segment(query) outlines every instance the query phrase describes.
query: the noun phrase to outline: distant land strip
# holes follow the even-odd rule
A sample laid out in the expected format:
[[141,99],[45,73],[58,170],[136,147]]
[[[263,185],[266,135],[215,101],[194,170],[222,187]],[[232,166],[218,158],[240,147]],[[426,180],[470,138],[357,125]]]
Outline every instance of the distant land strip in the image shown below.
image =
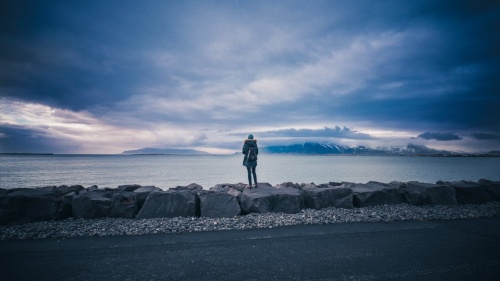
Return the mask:
[[0,155],[55,155],[52,153],[0,153]]

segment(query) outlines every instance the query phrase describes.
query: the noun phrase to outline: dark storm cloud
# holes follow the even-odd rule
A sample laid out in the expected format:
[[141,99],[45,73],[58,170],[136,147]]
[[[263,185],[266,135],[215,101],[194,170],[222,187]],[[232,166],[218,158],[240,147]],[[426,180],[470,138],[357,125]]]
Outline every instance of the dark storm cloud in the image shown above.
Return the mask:
[[370,135],[358,132],[347,127],[341,127],[337,126],[334,128],[325,127],[322,129],[294,129],[294,128],[263,132],[259,133],[259,136],[264,137],[282,137],[295,138],[293,137],[306,138],[310,137],[317,138],[335,138],[352,139],[361,140],[374,139]]
[[[112,1],[99,3],[92,1],[77,2],[59,1],[3,1],[0,17],[2,21],[2,33],[0,59],[0,94],[7,97],[36,102],[58,107],[79,110],[99,106],[112,107],[115,103],[130,98],[141,83],[148,83],[147,79],[152,76],[151,70],[136,54],[141,51],[136,48],[142,44],[151,43],[150,33],[140,30],[148,27],[145,22],[137,21],[145,16],[136,15],[148,7],[130,2]],[[128,24],[132,20],[127,16],[133,16],[135,24]],[[125,14],[121,11],[129,9]]]
[[[292,1],[286,3],[266,1],[1,1],[0,10],[0,98],[88,113],[103,123],[124,129],[145,128],[157,136],[159,128],[181,128],[195,132],[205,129],[281,128],[321,127],[331,123],[347,126],[315,130],[303,129],[271,130],[264,133],[271,137],[323,137],[368,140],[376,137],[349,129],[359,126],[377,131],[399,131],[426,132],[419,138],[437,140],[457,137],[435,132],[458,132],[477,141],[496,135],[500,127],[500,3],[496,1]],[[12,126],[24,124],[11,118]]]
[[61,140],[53,137],[47,132],[47,128],[37,128],[21,126],[14,126],[0,123],[0,153],[67,153],[73,151],[77,151],[78,147],[73,143]]
[[480,140],[498,140],[500,139],[500,135],[496,134],[482,133],[473,133],[469,135],[475,139]]
[[[433,126],[437,129],[458,128],[469,130],[473,128],[484,128],[488,130],[498,130],[500,126],[500,97],[499,76],[500,48],[499,37],[496,33],[500,22],[499,4],[491,1],[468,1],[450,2],[442,1],[424,2],[420,1],[411,11],[400,12],[395,10],[399,5],[388,5],[387,11],[395,16],[379,17],[382,13],[375,8],[373,18],[379,19],[384,23],[394,23],[391,27],[381,24],[363,26],[367,34],[376,34],[380,32],[400,32],[404,39],[401,44],[388,49],[389,53],[381,52],[369,58],[368,64],[362,57],[352,62],[368,65],[372,62],[377,62],[373,68],[373,75],[364,80],[364,85],[341,97],[333,96],[314,96],[300,101],[303,108],[315,110],[319,115],[358,121],[372,120],[397,128],[412,128]],[[391,21],[402,16],[400,23]]]
[[447,141],[461,140],[463,139],[459,136],[455,134],[449,133],[442,133],[430,132],[426,132],[417,136],[417,138],[428,140]]

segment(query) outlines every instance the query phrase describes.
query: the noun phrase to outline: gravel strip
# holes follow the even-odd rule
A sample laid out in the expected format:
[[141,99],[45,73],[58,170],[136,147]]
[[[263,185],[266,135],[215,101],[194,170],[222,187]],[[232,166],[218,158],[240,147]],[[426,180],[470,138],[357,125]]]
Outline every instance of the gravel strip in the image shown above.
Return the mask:
[[102,219],[68,219],[60,221],[46,221],[13,226],[0,226],[0,240],[37,239],[55,238],[60,239],[72,237],[122,235],[140,235],[164,233],[177,233],[201,231],[236,230],[259,228],[271,228],[290,225],[325,224],[356,222],[383,222],[417,220],[444,220],[500,216],[500,202],[491,202],[486,204],[476,205],[442,206],[414,206],[406,204],[390,205],[384,205],[362,208],[346,209],[330,208],[318,210],[306,209],[296,214],[273,213],[259,214],[252,214],[230,218],[179,217],[175,218],[131,219],[106,218]]

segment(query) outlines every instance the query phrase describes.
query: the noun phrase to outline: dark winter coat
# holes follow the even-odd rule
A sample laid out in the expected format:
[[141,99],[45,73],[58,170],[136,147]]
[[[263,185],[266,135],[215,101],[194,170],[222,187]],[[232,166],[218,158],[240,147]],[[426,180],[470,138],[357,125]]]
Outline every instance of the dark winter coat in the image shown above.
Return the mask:
[[243,155],[244,153],[243,165],[247,167],[256,167],[257,165],[257,160],[253,161],[248,161],[248,152],[250,147],[252,147],[256,154],[257,156],[258,154],[257,140],[253,139],[246,139],[243,146],[242,151]]

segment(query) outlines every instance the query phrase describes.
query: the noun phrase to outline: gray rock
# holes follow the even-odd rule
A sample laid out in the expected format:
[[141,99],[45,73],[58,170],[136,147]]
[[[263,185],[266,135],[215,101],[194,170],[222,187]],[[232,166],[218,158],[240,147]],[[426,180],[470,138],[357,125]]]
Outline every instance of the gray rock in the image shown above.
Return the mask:
[[66,195],[72,192],[75,192],[77,195],[80,191],[84,190],[84,187],[80,185],[75,185],[71,186],[61,185],[62,186],[55,187],[54,190],[60,194],[62,195]]
[[348,209],[353,208],[353,193],[351,189],[347,188],[341,188],[330,186],[331,187],[317,188],[309,188],[304,191],[305,203],[306,208],[319,209],[330,207],[342,208],[346,208]]
[[484,179],[480,179],[478,182],[478,184],[482,186],[482,187],[485,191],[491,198],[491,199],[496,201],[500,201],[500,181],[493,181]]
[[70,201],[74,200],[72,199],[78,195],[78,194],[74,192],[71,192],[63,196],[66,198],[70,200]]
[[288,187],[295,188],[301,190],[301,184],[290,182],[285,182],[275,186],[275,188],[281,188]]
[[184,190],[179,191],[171,190],[158,192],[153,192],[149,194],[144,205],[139,212],[136,217],[140,219],[145,218],[168,217],[181,217],[196,216],[198,209],[196,195],[190,191]]
[[0,197],[0,223],[5,224],[19,224],[38,221],[61,219],[68,218],[71,214],[67,212],[67,208],[65,208],[64,198],[52,190],[44,189],[19,189],[5,193],[4,191]]
[[73,217],[72,204],[72,198],[65,195],[59,197],[61,201],[61,205],[60,203],[58,214],[55,219],[63,219]]
[[439,185],[435,184],[427,183],[422,183],[415,181],[411,181],[406,184],[406,188],[403,189],[403,193],[406,199],[410,204],[415,205],[457,205],[457,201],[456,196],[455,189],[450,186]]
[[194,183],[192,183],[187,186],[188,190],[193,191],[199,191],[203,190],[203,187],[201,185]]
[[351,188],[352,190],[352,187],[359,185],[359,184],[348,182],[342,182],[340,186],[338,186],[336,187],[343,188]]
[[112,192],[101,190],[95,191],[83,191],[73,198],[72,203],[72,210],[74,218],[94,218],[109,217],[111,210],[112,196]]
[[120,235],[149,235],[161,233],[181,233],[201,231],[239,230],[261,228],[272,228],[284,226],[310,224],[330,224],[360,222],[379,222],[428,220],[446,220],[500,216],[500,202],[490,202],[483,204],[474,204],[451,206],[431,206],[427,205],[421,206],[415,206],[407,204],[391,205],[383,205],[371,207],[350,209],[334,208],[327,208],[319,210],[306,209],[296,214],[268,213],[264,214],[252,214],[230,218],[194,218],[190,217],[162,218],[143,220],[136,220],[117,218],[109,218],[94,220],[71,219],[58,221],[48,221],[12,226],[0,226],[0,240],[4,240],[21,239],[61,239],[73,237],[86,237]]
[[366,184],[343,184],[342,186],[348,185],[353,191],[353,203],[354,207],[363,207],[381,205],[389,205],[396,204],[405,203],[406,201],[404,197],[401,193],[399,186],[371,181]]
[[406,183],[401,182],[397,181],[393,181],[389,183],[389,186],[397,188],[404,188],[406,187]]
[[121,185],[117,187],[117,190],[120,191],[132,192],[142,187],[141,186],[141,185],[134,184],[132,185]]
[[317,186],[313,183],[302,183],[300,186],[300,187],[302,190],[313,189],[318,188],[318,186]]
[[55,186],[43,186],[45,187],[40,187],[36,188],[37,190],[48,191],[52,191],[57,187]]
[[169,190],[173,190],[178,191],[185,190],[189,191],[196,192],[203,190],[203,188],[202,186],[195,183],[192,183],[187,186],[178,186],[174,188],[169,188]]
[[229,194],[237,198],[239,203],[242,194],[244,193],[236,189],[229,189],[231,190],[227,191],[227,194]]
[[87,191],[97,191],[98,190],[98,186],[97,185],[93,185],[91,186],[86,188]]
[[259,183],[258,187],[244,190],[240,200],[241,208],[244,213],[263,213],[272,212],[295,213],[300,212],[303,202],[301,191],[294,188],[284,187],[286,188],[275,188],[267,183]]
[[493,201],[489,194],[485,191],[484,187],[474,182],[464,181],[460,181],[456,182],[452,182],[450,185],[455,189],[457,201],[458,204],[480,204],[488,202]]
[[140,210],[143,206],[147,198],[151,192],[154,192],[163,191],[163,190],[157,187],[153,186],[143,186],[133,191],[135,193],[138,204],[138,209]]
[[117,192],[112,194],[111,213],[111,217],[134,218],[138,211],[138,204],[136,196],[134,192]]
[[220,192],[224,192],[226,193],[230,191],[231,190],[236,190],[242,193],[245,188],[245,184],[241,183],[235,184],[224,183],[222,184],[217,184],[213,187],[210,188],[210,191]]
[[218,192],[212,191],[204,191],[199,193],[200,205],[200,217],[209,217],[213,218],[224,217],[233,217],[239,215],[241,212],[241,210],[237,197],[229,193]]

